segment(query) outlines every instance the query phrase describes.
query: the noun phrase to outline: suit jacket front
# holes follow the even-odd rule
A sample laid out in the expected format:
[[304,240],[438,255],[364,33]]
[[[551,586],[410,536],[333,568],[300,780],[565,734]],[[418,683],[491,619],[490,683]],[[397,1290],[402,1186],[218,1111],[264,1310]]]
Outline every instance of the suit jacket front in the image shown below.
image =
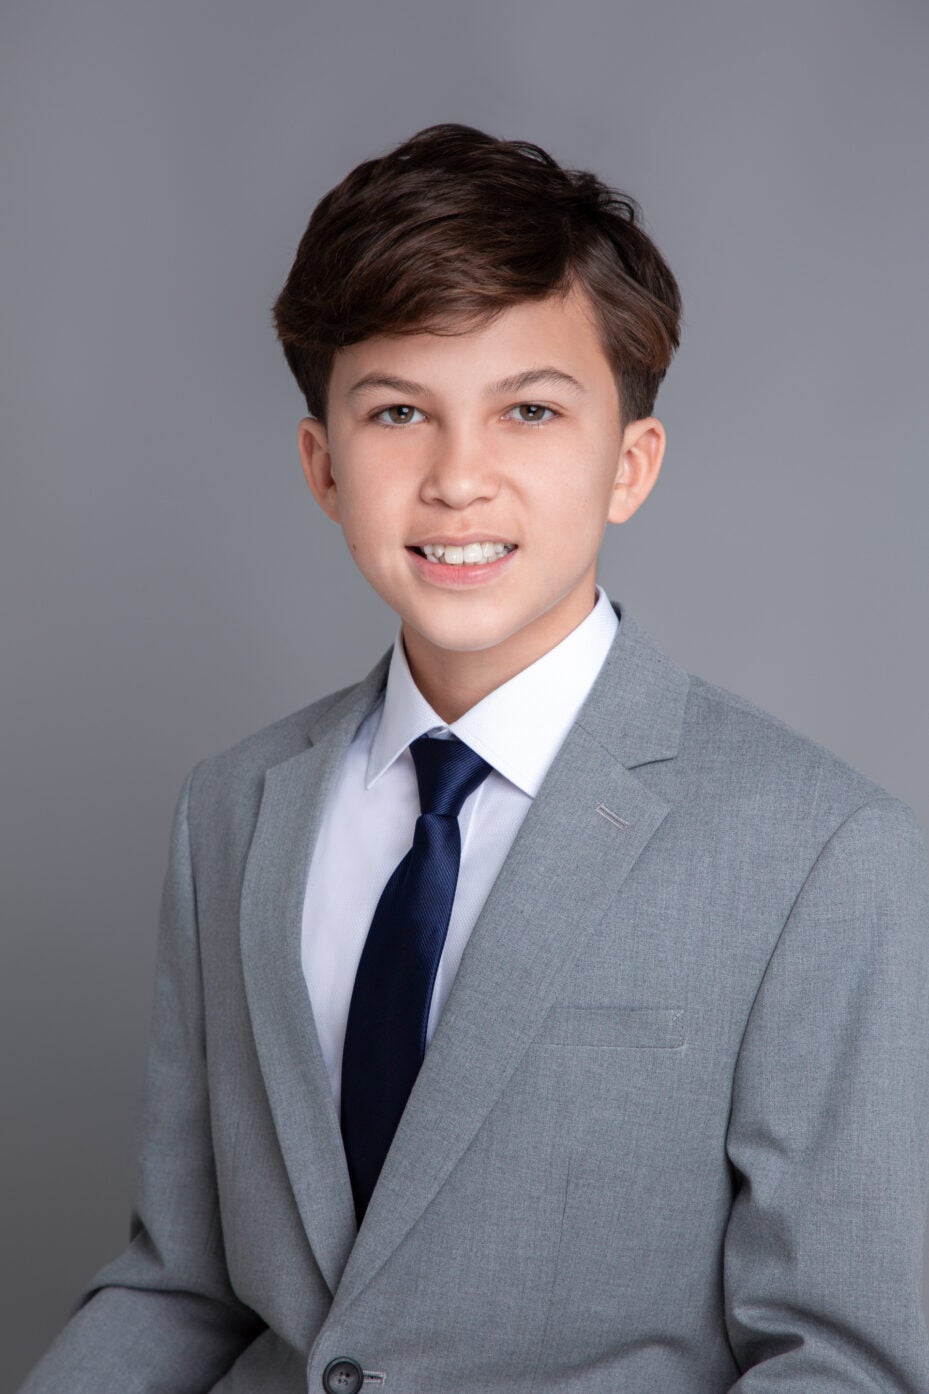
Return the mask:
[[365,1386],[409,1394],[683,1394],[929,1390],[929,1346],[921,1305],[922,1242],[927,1188],[929,873],[923,836],[911,809],[830,753],[750,703],[681,670],[624,608],[612,650],[525,820],[480,915],[360,1231],[356,1227],[339,1127],[300,966],[301,911],[309,856],[343,751],[385,684],[388,653],[361,682],[278,722],[190,771],[177,805],[164,890],[137,1205],[129,1249],[98,1275],[84,1303],[24,1387],[28,1394],[288,1394],[321,1390],[327,1362],[348,1355],[365,1369]]

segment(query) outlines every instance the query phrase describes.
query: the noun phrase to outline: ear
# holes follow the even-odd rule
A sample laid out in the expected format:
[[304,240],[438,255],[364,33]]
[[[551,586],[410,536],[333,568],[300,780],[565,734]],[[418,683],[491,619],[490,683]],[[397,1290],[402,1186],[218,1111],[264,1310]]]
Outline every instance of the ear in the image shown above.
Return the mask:
[[616,476],[608,514],[608,522],[623,523],[631,517],[646,499],[658,477],[666,446],[666,432],[661,422],[656,417],[647,417],[630,423],[624,430]]
[[304,476],[318,504],[333,521],[339,522],[339,515],[336,483],[332,471],[327,429],[321,421],[313,417],[305,417],[298,424],[298,447]]

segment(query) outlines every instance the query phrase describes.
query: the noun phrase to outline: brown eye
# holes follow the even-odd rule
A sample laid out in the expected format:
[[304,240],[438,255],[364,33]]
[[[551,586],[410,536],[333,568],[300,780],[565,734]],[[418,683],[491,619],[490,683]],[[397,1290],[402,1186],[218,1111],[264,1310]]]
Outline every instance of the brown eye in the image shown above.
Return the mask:
[[[394,404],[376,413],[373,419],[387,425],[404,425],[409,423],[414,412],[419,410],[407,404]],[[385,415],[388,416],[388,420],[384,420]]]
[[[519,419],[526,425],[546,424],[548,420],[553,419],[557,414],[554,410],[541,404],[529,403],[522,403],[511,409],[517,411],[521,414]],[[543,416],[545,412],[549,413],[548,419]]]

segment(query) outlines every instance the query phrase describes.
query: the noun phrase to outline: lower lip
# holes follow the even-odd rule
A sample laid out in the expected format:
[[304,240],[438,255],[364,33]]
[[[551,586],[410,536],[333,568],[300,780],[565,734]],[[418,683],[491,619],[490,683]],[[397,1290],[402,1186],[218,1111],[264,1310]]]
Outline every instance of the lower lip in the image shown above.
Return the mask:
[[491,563],[454,565],[441,562],[434,562],[407,547],[407,553],[417,574],[432,584],[451,589],[464,588],[481,585],[501,576],[510,566],[519,551],[517,547]]

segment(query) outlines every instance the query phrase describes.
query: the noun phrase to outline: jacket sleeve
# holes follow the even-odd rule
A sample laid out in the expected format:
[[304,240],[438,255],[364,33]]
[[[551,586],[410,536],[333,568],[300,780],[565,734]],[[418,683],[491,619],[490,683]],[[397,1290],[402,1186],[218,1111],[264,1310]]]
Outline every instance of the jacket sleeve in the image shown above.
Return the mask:
[[748,1020],[737,1062],[727,1147],[737,1189],[724,1242],[725,1306],[729,1340],[742,1376],[731,1388],[741,1394],[926,1394],[929,1389],[929,1342],[922,1305],[922,1273],[929,1151],[929,871],[923,834],[910,807],[889,795],[873,798],[850,815],[826,843],[801,888],[766,969]]
[[227,1276],[211,1143],[195,890],[188,826],[188,804],[197,769],[188,774],[174,815],[168,868],[162,894],[152,1027],[139,1145],[137,1192],[128,1249],[97,1274],[70,1321],[23,1385],[20,1394],[196,1394],[209,1389],[264,1327],[254,1313],[236,1300]]

